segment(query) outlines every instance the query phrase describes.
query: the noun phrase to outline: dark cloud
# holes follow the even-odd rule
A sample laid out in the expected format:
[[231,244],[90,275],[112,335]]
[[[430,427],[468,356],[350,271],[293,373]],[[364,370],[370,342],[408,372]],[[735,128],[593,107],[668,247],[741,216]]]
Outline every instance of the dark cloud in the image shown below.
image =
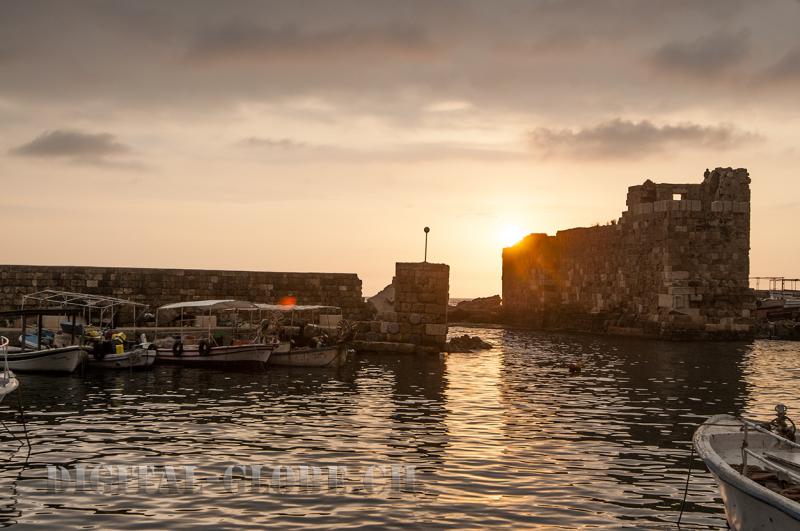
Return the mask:
[[114,135],[106,133],[86,133],[78,130],[60,129],[43,133],[31,141],[12,149],[10,154],[20,156],[42,158],[63,158],[76,162],[89,163],[99,165],[119,165],[129,166],[133,163],[119,161],[117,157],[131,153],[130,148],[116,139]]
[[788,52],[776,63],[767,69],[764,77],[770,80],[779,82],[794,81],[800,81],[800,45]]
[[426,32],[420,28],[406,25],[390,25],[383,27],[345,27],[317,31],[301,30],[295,26],[286,26],[279,28],[262,27],[248,24],[232,24],[199,34],[189,49],[188,58],[193,61],[204,62],[291,62],[304,61],[319,62],[335,60],[351,61],[355,57],[369,55],[391,60],[399,57],[418,58],[427,56],[435,51],[435,47]]
[[590,127],[576,130],[566,129],[538,128],[530,132],[528,136],[530,144],[535,151],[544,156],[561,156],[575,158],[638,158],[670,148],[701,148],[728,149],[746,142],[754,141],[760,138],[757,134],[742,131],[731,125],[706,126],[692,123],[682,123],[671,125],[658,125],[646,120],[637,122],[620,119],[615,119]]
[[745,30],[735,32],[718,31],[689,41],[675,41],[667,43],[654,52],[650,58],[652,64],[663,70],[690,76],[710,76],[729,69],[740,64],[746,57],[750,49],[749,33]]
[[702,70],[732,63],[744,44],[733,42],[734,50],[715,50],[713,43],[700,42],[700,59],[692,55],[692,39],[706,31],[726,41],[737,32],[719,34],[717,28],[747,27],[761,57],[774,52],[775,42],[786,43],[790,17],[773,6],[783,3],[796,11],[794,0],[765,0],[767,7],[742,0],[508,0],[499,3],[474,0],[369,0],[306,0],[302,2],[234,0],[223,3],[209,0],[71,2],[39,0],[27,2],[0,2],[0,48],[16,53],[0,74],[0,100],[12,101],[47,119],[56,108],[112,108],[119,113],[182,113],[181,118],[224,116],[243,105],[264,104],[277,108],[294,99],[309,98],[327,102],[350,124],[356,115],[410,124],[426,119],[425,108],[441,100],[468,100],[475,114],[518,113],[543,119],[597,120],[599,108],[641,116],[706,105],[718,110],[747,94],[744,84],[725,84],[714,92],[677,90],[673,80],[642,76],[641,58],[662,47],[655,55],[674,68]]

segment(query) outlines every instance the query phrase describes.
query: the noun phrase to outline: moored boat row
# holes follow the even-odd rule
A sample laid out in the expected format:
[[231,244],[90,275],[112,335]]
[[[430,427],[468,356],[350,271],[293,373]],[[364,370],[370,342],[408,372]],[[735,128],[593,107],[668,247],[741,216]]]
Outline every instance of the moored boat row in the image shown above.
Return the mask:
[[[157,363],[219,368],[246,367],[264,368],[267,364],[308,367],[337,367],[346,361],[350,351],[346,345],[353,335],[353,329],[342,318],[339,308],[318,306],[276,306],[229,299],[173,303],[159,307],[155,314],[155,326],[150,338],[136,330],[137,314],[141,315],[144,305],[118,298],[49,290],[24,296],[21,310],[0,313],[0,317],[19,319],[21,329],[18,346],[6,346],[9,368],[22,372],[73,372],[83,363],[94,369],[145,369]],[[132,339],[116,327],[120,315],[125,312],[132,316],[134,327]],[[290,326],[283,327],[283,315],[289,315]],[[36,322],[33,332],[26,326],[31,318]],[[59,318],[57,330],[52,330],[52,318]],[[44,326],[45,318],[50,318],[50,328]],[[311,312],[315,322],[310,322],[307,312]],[[31,307],[30,302],[38,302],[37,307]]]

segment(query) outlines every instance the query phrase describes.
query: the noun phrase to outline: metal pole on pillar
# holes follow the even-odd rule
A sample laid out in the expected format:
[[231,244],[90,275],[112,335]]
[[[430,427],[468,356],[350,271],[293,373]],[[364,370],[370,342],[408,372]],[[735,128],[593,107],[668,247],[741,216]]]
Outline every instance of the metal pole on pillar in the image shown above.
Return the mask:
[[430,232],[430,228],[426,226],[425,228],[424,226],[425,239],[425,243],[424,262],[428,263],[427,262],[427,258],[428,238],[428,233]]

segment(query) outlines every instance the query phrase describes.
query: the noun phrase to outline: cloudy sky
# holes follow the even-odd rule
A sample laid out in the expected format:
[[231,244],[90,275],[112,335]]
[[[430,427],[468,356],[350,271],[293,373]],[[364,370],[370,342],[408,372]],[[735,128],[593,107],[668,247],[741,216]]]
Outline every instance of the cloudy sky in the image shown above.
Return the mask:
[[800,213],[800,0],[706,0],[350,1],[96,1],[0,1],[0,213],[4,263],[61,264],[357,272],[368,296],[390,282],[395,262],[422,259],[423,225],[431,226],[430,259],[451,264],[451,296],[481,296],[500,292],[500,248],[526,232],[548,232],[609,221],[624,211],[627,186],[645,181],[700,182],[704,169],[719,166],[748,167],[753,181],[751,273],[800,277],[800,252],[795,231]]

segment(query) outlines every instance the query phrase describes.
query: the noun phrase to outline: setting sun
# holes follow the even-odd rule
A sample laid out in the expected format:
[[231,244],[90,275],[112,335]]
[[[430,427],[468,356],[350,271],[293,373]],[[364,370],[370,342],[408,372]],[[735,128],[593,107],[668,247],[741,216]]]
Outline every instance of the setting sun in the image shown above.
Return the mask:
[[508,247],[514,245],[526,236],[527,232],[520,225],[510,224],[500,226],[497,237],[500,244],[504,247]]

